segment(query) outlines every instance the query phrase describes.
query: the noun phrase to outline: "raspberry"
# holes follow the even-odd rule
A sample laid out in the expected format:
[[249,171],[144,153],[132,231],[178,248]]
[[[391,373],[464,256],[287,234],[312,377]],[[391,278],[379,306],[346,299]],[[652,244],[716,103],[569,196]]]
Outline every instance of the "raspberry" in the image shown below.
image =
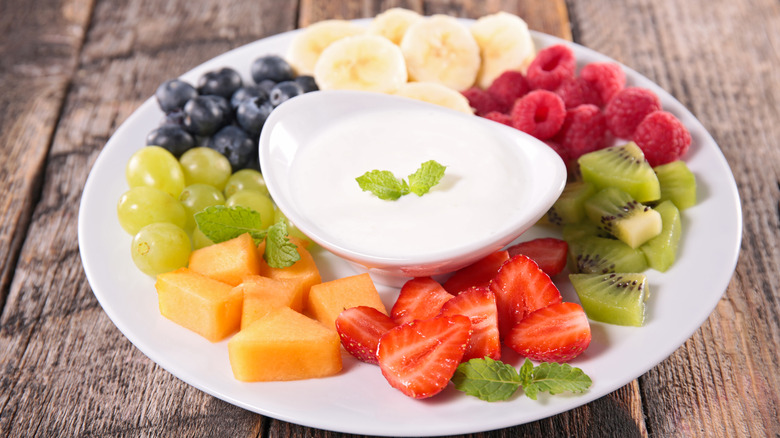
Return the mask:
[[584,66],[580,72],[580,77],[587,82],[591,83],[599,93],[601,102],[599,106],[604,106],[625,86],[626,80],[625,74],[620,66],[616,63],[609,62],[607,63],[591,63]]
[[647,160],[653,167],[680,159],[687,151],[691,142],[691,135],[685,126],[671,113],[664,111],[655,111],[645,117],[636,129],[633,138],[635,142],[643,151]]
[[494,111],[501,111],[502,105],[498,103],[494,97],[485,91],[478,88],[474,87],[462,92],[469,102],[469,105],[475,110],[475,114],[482,116]]
[[511,113],[512,125],[516,128],[533,136],[541,140],[545,140],[554,136],[562,126],[566,115],[566,110],[562,99],[554,93],[546,90],[534,90],[516,101]]
[[560,44],[548,47],[538,52],[535,58],[528,67],[527,74],[528,82],[532,89],[536,89],[555,90],[562,82],[575,76],[576,62],[575,56],[572,50],[566,46]]
[[487,89],[487,92],[499,103],[500,107],[499,111],[506,113],[509,112],[517,99],[525,95],[529,90],[529,86],[525,76],[521,72],[509,70],[503,73],[495,79]]
[[566,116],[563,125],[558,133],[554,138],[563,148],[567,150],[572,160],[575,160],[584,154],[607,146],[608,140],[605,117],[597,106],[590,104],[585,104],[566,111]]
[[502,113],[497,111],[493,111],[484,115],[483,117],[490,120],[512,127],[512,122],[511,117],[507,114]]
[[562,98],[567,109],[573,108],[582,104],[589,104],[600,105],[601,98],[598,92],[591,83],[587,82],[581,78],[577,77],[566,80],[557,87],[554,92]]
[[650,90],[644,88],[634,87],[628,87],[617,93],[609,102],[604,110],[607,126],[611,133],[617,137],[624,139],[631,139],[637,126],[648,114],[662,109],[660,99]]

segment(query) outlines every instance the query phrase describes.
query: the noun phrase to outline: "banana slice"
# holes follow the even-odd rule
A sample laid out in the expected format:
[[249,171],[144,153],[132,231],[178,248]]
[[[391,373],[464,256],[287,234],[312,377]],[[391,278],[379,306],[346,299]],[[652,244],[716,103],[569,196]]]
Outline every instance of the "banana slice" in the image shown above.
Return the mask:
[[391,8],[377,15],[370,23],[368,27],[368,33],[384,36],[397,45],[399,45],[408,28],[413,24],[424,19],[421,15],[414,11],[402,8]]
[[384,37],[366,34],[344,38],[333,43],[323,51],[314,68],[314,79],[322,90],[335,89],[344,89],[392,93],[407,81],[407,69],[401,49]]
[[535,47],[526,22],[515,15],[503,11],[498,13],[481,17],[470,27],[470,31],[479,45],[482,61],[477,80],[477,85],[482,88],[486,88],[503,72],[509,70],[518,70],[524,73],[535,55]]
[[422,82],[436,82],[459,91],[467,89],[474,84],[481,64],[480,59],[479,47],[468,28],[452,17],[443,15],[434,15],[410,26],[402,39],[401,48],[405,57],[409,74],[411,80]]
[[309,75],[313,74],[315,64],[324,49],[334,42],[346,37],[362,34],[367,30],[363,27],[345,20],[325,20],[310,25],[294,37],[287,52],[286,59],[299,75]]
[[445,107],[469,114],[474,114],[467,99],[462,94],[455,90],[438,83],[430,82],[409,82],[402,85],[394,94],[439,105]]

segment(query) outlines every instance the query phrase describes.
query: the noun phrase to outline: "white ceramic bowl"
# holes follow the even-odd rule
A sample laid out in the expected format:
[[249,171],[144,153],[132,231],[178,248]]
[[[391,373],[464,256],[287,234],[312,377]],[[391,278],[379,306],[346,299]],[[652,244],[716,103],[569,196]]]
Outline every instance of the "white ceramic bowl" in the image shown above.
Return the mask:
[[[259,143],[260,164],[269,190],[278,207],[299,229],[322,247],[368,271],[377,282],[396,286],[411,277],[442,275],[466,266],[507,245],[539,220],[560,195],[566,181],[566,169],[558,155],[544,143],[515,129],[478,117],[453,111],[439,106],[406,98],[373,93],[346,91],[320,91],[295,97],[276,108],[265,124]],[[393,126],[383,133],[377,132],[376,137],[398,135],[398,144],[431,134],[425,123],[421,126],[412,120],[396,119],[401,114],[422,115],[422,119],[437,120],[435,136],[441,136],[448,146],[470,135],[475,148],[491,150],[502,157],[495,172],[481,178],[504,178],[496,182],[500,188],[513,187],[509,192],[479,193],[478,201],[493,200],[499,203],[492,211],[472,207],[473,203],[460,203],[440,219],[432,221],[425,215],[402,216],[394,225],[401,221],[412,227],[427,227],[426,236],[440,232],[446,224],[455,227],[442,236],[443,245],[406,251],[391,250],[382,244],[365,244],[370,239],[380,236],[394,242],[406,236],[393,227],[376,229],[362,237],[351,239],[330,229],[328,225],[342,220],[349,221],[364,214],[362,206],[345,208],[331,215],[315,214],[301,198],[301,184],[320,187],[334,182],[321,194],[338,198],[349,196],[374,196],[361,191],[354,179],[365,171],[373,170],[371,165],[356,174],[354,162],[360,159],[359,154],[346,154],[333,145],[336,161],[322,164],[324,172],[318,176],[296,169],[301,159],[336,124],[342,124],[342,134],[365,125],[366,117],[377,117]],[[504,216],[491,225],[480,227],[498,214],[497,210],[504,210]],[[377,200],[381,208],[395,208],[393,201]],[[465,229],[476,223],[477,236],[469,237]],[[429,201],[424,194],[418,202],[435,202],[432,196]],[[326,151],[316,156],[327,159],[330,151]],[[462,178],[456,184],[469,184],[468,178]],[[332,180],[342,176],[340,185]],[[349,173],[341,168],[353,166]]]

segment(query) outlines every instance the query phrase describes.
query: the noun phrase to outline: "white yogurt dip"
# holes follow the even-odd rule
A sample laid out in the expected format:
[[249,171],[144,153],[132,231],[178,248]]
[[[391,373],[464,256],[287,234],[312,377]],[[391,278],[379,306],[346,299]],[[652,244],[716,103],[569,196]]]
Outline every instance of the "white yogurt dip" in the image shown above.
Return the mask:
[[[364,113],[337,120],[311,137],[310,143],[298,150],[289,172],[290,191],[297,209],[325,235],[345,248],[390,259],[422,254],[444,253],[506,231],[526,200],[529,181],[524,176],[529,165],[506,148],[507,139],[485,125],[437,111],[417,108],[401,110],[369,109]],[[443,179],[422,197],[411,193],[394,201],[381,199],[359,187],[356,178],[371,170],[389,170],[397,177],[406,179],[427,160],[434,160],[447,167]]]

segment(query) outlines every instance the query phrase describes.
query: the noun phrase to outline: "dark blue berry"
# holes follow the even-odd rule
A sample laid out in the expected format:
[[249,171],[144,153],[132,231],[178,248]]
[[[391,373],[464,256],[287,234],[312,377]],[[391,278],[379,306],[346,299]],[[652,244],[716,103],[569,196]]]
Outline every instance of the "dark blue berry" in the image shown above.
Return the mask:
[[223,104],[214,96],[197,96],[186,103],[184,107],[184,127],[190,134],[198,136],[210,136],[216,132],[225,125],[226,114],[224,108],[230,106],[226,102]]
[[314,77],[307,75],[302,75],[295,78],[295,82],[299,84],[302,88],[305,94],[306,93],[319,90],[318,86],[315,81]]
[[285,81],[277,84],[271,91],[269,98],[271,104],[275,107],[279,106],[282,103],[294,97],[304,93],[303,88],[299,84],[294,81]]
[[268,93],[257,85],[248,85],[240,88],[235,92],[231,98],[230,102],[232,107],[234,111],[238,108],[240,104],[247,100],[254,99],[268,100]]
[[268,55],[259,58],[254,61],[251,67],[251,74],[254,81],[259,84],[262,80],[271,80],[275,82],[280,82],[292,80],[295,76],[293,69],[283,58],[277,55]]
[[179,125],[165,124],[151,131],[146,138],[146,145],[153,145],[163,147],[177,157],[196,145],[193,137]]
[[252,156],[258,153],[257,147],[255,143],[244,130],[236,126],[231,125],[223,128],[211,137],[208,147],[217,151],[224,155],[231,164],[233,172],[244,168],[252,161]]
[[252,137],[257,138],[259,135],[265,122],[273,109],[269,101],[258,98],[247,100],[240,104],[236,112],[236,119],[239,125],[243,129]]
[[185,115],[183,109],[179,109],[166,114],[160,126],[167,125],[173,125],[184,126],[184,119]]
[[156,89],[155,96],[159,105],[163,112],[167,113],[179,110],[181,110],[187,101],[197,96],[199,92],[191,85],[178,79],[173,79],[164,82]]
[[266,79],[257,84],[258,87],[264,91],[265,91],[266,95],[270,96],[270,93],[274,86],[275,87],[277,83],[271,80]]
[[231,124],[234,119],[234,109],[231,105],[228,99],[222,97],[217,95],[205,95],[201,97],[213,100],[221,109],[224,115],[223,119],[222,126],[227,126],[225,125]]
[[236,90],[242,86],[242,80],[238,72],[231,68],[226,67],[219,70],[206,73],[199,78],[197,90],[201,95],[217,95],[229,99]]

